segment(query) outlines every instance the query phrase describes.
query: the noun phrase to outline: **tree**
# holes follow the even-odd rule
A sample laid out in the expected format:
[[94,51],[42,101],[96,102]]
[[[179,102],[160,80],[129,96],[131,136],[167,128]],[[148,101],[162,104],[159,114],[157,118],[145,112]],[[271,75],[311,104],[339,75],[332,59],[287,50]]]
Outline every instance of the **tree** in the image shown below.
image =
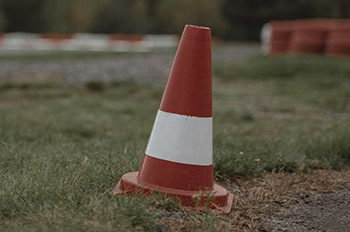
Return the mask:
[[6,24],[5,31],[12,31],[35,32],[39,32],[44,31],[45,27],[45,20],[43,12],[43,4],[45,0],[15,0],[17,1],[9,0],[2,0],[3,13],[7,23]]
[[286,0],[225,0],[222,6],[222,13],[228,20],[232,29],[229,34],[226,35],[230,38],[245,40],[247,39],[252,40],[258,40],[261,28],[263,24],[271,20],[283,20],[303,18],[317,18],[321,17],[325,18],[334,17],[339,17],[348,14],[340,9],[345,8],[349,9],[350,0],[339,0],[335,1],[331,0],[292,0],[294,1]]
[[158,27],[160,32],[171,33],[181,33],[185,24],[192,24],[206,26],[211,27],[214,35],[223,34],[227,28],[227,24],[220,13],[221,5],[223,0],[203,0],[199,2],[194,0],[179,0],[175,1],[169,0],[164,0],[159,3],[156,14],[157,23],[156,24]]
[[6,23],[4,15],[1,4],[0,6],[0,32],[4,30],[6,25]]

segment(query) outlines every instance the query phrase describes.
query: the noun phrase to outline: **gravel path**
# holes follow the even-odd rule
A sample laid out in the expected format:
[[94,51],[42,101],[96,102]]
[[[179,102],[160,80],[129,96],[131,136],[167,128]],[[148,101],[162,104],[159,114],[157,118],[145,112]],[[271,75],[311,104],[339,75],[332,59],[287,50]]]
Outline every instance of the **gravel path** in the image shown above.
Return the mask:
[[273,217],[270,223],[270,231],[293,231],[297,232],[302,231],[319,231],[321,232],[326,231],[333,232],[331,231],[346,232],[350,231],[350,191],[341,191],[339,192],[318,194],[308,199],[302,203],[292,206],[283,210]]
[[[84,82],[90,80],[94,80],[109,81],[114,80],[129,79],[154,82],[155,83],[164,83],[169,73],[175,52],[165,52],[167,53],[131,54],[117,56],[66,60],[51,60],[45,61],[41,60],[25,61],[8,61],[4,60],[0,61],[0,80],[26,80],[30,79],[53,80],[60,80],[72,83]],[[220,62],[229,59],[240,60],[259,53],[259,46],[256,44],[236,44],[232,45],[219,46],[213,49],[213,62]]]

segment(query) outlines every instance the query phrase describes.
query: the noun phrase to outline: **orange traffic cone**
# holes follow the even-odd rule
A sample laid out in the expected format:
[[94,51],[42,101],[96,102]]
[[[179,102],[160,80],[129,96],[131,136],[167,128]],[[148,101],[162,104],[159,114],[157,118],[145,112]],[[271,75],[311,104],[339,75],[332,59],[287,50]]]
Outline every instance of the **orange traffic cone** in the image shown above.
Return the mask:
[[232,205],[233,197],[225,188],[213,183],[212,140],[212,93],[210,28],[187,25],[184,30],[157,115],[144,157],[140,171],[124,174],[112,193],[116,196],[121,194],[141,191],[142,193],[158,192],[179,198],[184,206],[189,206],[203,211],[205,204],[210,210],[229,213]]

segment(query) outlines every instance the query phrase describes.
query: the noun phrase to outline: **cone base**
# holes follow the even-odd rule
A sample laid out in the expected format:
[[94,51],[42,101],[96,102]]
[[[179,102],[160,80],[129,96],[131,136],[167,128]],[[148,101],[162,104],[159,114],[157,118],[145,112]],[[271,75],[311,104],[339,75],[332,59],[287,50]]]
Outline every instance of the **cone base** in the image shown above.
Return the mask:
[[138,172],[131,172],[123,175],[121,179],[112,192],[112,196],[117,196],[125,194],[135,194],[140,193],[148,195],[153,192],[156,192],[164,194],[168,196],[172,196],[180,199],[182,205],[193,208],[197,210],[205,211],[207,210],[224,213],[228,214],[231,210],[232,205],[233,201],[233,195],[220,185],[214,184],[212,190],[204,191],[191,191],[175,189],[152,185],[153,184],[143,183],[138,178]]

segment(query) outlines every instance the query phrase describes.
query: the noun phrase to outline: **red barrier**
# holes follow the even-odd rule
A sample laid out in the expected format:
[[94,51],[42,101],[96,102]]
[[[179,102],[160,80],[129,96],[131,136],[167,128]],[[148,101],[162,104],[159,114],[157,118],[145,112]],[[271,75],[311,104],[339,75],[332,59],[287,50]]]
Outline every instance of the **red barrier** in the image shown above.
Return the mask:
[[45,39],[47,39],[59,42],[63,40],[73,39],[71,38],[73,38],[73,34],[60,34],[52,33],[48,33],[46,34],[42,34],[41,33],[40,38]]
[[290,41],[289,47],[288,49],[290,53],[299,54],[319,54],[324,52],[325,48],[325,42],[331,26],[334,20],[326,19],[311,19],[309,20],[296,20],[294,29],[291,36]]
[[338,20],[331,26],[329,35],[327,38],[326,43],[326,47],[325,51],[327,55],[332,56],[350,56],[350,20]]
[[271,29],[272,27],[271,34],[270,45],[268,54],[279,54],[284,53],[287,51],[291,35],[293,31],[294,27],[294,21],[272,21],[271,23],[270,21]]
[[132,35],[116,34],[111,34],[110,37],[111,40],[114,41],[122,41],[137,42],[142,41],[144,37],[143,35],[136,34]]

